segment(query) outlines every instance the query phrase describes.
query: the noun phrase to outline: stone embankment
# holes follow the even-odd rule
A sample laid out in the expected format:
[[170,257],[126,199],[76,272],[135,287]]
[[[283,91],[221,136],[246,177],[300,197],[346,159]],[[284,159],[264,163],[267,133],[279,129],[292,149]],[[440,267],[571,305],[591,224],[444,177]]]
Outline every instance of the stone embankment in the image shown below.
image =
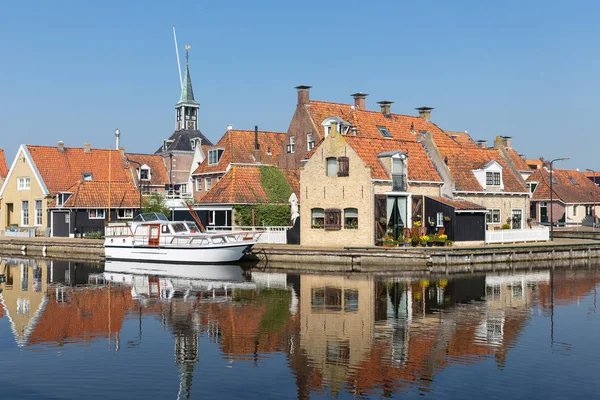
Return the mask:
[[65,258],[92,261],[101,261],[104,257],[104,240],[98,239],[49,238],[47,237],[23,238],[4,237],[0,236],[0,254],[13,255],[18,255],[30,257],[39,257],[39,256],[59,258]]

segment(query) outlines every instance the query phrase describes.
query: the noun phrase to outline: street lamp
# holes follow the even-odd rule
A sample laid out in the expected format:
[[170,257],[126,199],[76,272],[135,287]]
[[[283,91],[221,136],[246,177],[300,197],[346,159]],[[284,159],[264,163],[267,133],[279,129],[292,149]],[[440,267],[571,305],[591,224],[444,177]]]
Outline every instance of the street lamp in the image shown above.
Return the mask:
[[565,161],[570,159],[568,158],[558,158],[550,161],[550,219],[551,225],[550,240],[553,241],[553,229],[554,225],[553,214],[553,178],[553,163],[557,161]]
[[596,216],[596,194],[597,190],[596,185],[596,174],[594,170],[588,168],[586,171],[589,171],[593,173],[593,181],[594,185],[593,202],[594,202],[593,209],[593,218],[592,231],[595,232]]

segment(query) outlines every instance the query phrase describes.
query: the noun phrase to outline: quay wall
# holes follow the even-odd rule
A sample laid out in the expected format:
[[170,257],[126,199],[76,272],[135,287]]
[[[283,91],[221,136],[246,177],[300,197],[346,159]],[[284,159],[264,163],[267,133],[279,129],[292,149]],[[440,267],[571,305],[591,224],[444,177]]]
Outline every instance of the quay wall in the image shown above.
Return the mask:
[[0,254],[28,256],[34,257],[43,256],[58,258],[75,258],[80,260],[93,261],[102,261],[104,258],[104,240],[98,239],[45,238],[24,238],[0,237]]

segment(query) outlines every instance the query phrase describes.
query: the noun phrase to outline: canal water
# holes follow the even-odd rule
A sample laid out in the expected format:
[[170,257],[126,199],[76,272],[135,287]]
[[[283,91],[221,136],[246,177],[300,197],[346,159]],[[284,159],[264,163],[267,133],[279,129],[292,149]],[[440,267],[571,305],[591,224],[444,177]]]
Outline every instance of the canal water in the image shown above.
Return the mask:
[[600,274],[595,267],[580,269],[531,270],[526,272],[447,276],[335,275],[271,273],[232,266],[170,267],[162,265],[125,263],[89,264],[72,261],[3,258],[0,317],[0,398],[5,399],[290,399],[349,398],[536,399],[600,398],[600,343],[596,293]]

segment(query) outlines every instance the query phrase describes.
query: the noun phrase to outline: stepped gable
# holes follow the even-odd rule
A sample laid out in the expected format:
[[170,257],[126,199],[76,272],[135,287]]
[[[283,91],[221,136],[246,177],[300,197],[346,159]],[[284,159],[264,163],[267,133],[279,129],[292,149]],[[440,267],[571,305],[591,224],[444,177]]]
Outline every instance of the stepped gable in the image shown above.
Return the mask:
[[[278,168],[269,166],[233,165],[229,170],[211,189],[200,201],[200,203],[244,204],[266,203],[271,203],[261,183],[261,168]],[[281,169],[288,182],[293,193],[299,194],[299,171],[294,169]]]
[[502,167],[502,177],[504,185],[504,192],[510,192],[523,193],[528,191],[519,178],[515,174],[501,154],[499,149],[491,148],[468,147],[458,146],[456,144],[452,146],[438,146],[441,155],[445,161],[456,184],[457,191],[464,191],[483,192],[484,190],[475,176],[472,171],[478,169],[482,168],[491,161],[497,161]]
[[[151,185],[162,185],[169,183],[169,179],[163,157],[159,155],[151,154],[145,154],[127,153],[126,157],[130,160],[140,163],[140,165],[147,165],[150,169],[150,181],[143,181],[143,183],[148,183]],[[133,167],[136,171],[140,167],[136,164],[130,162],[130,167]],[[137,174],[134,175],[137,182]]]
[[[198,167],[192,174],[224,172],[230,164],[235,163],[251,164],[258,163],[265,165],[277,165],[277,160],[282,150],[286,134],[282,132],[258,131],[258,135],[260,160],[257,160],[255,156],[255,130],[228,130],[215,146],[207,146],[205,152],[206,159]],[[208,151],[212,149],[224,149],[223,153],[217,164],[209,165],[208,160]]]
[[[552,183],[553,196],[556,200],[560,200],[566,203],[592,203],[596,200],[600,199],[600,188],[596,185],[580,171],[553,168],[553,174],[556,183]],[[527,180],[527,182],[537,182],[538,184],[532,196],[532,200],[550,200],[550,174],[547,169],[542,168],[534,171],[532,175]]]
[[110,202],[111,208],[140,208],[140,196],[138,188],[132,182],[115,182],[101,181],[80,181],[65,191],[73,193],[63,206],[70,208],[105,208],[109,203],[109,192],[110,194]]
[[26,145],[28,150],[40,174],[50,193],[64,192],[83,178],[83,173],[92,173],[92,180],[108,181],[110,176],[111,182],[133,182],[130,173],[125,168],[124,159],[119,150],[112,150],[91,148],[88,152],[83,148],[65,147],[61,150],[55,146]]

